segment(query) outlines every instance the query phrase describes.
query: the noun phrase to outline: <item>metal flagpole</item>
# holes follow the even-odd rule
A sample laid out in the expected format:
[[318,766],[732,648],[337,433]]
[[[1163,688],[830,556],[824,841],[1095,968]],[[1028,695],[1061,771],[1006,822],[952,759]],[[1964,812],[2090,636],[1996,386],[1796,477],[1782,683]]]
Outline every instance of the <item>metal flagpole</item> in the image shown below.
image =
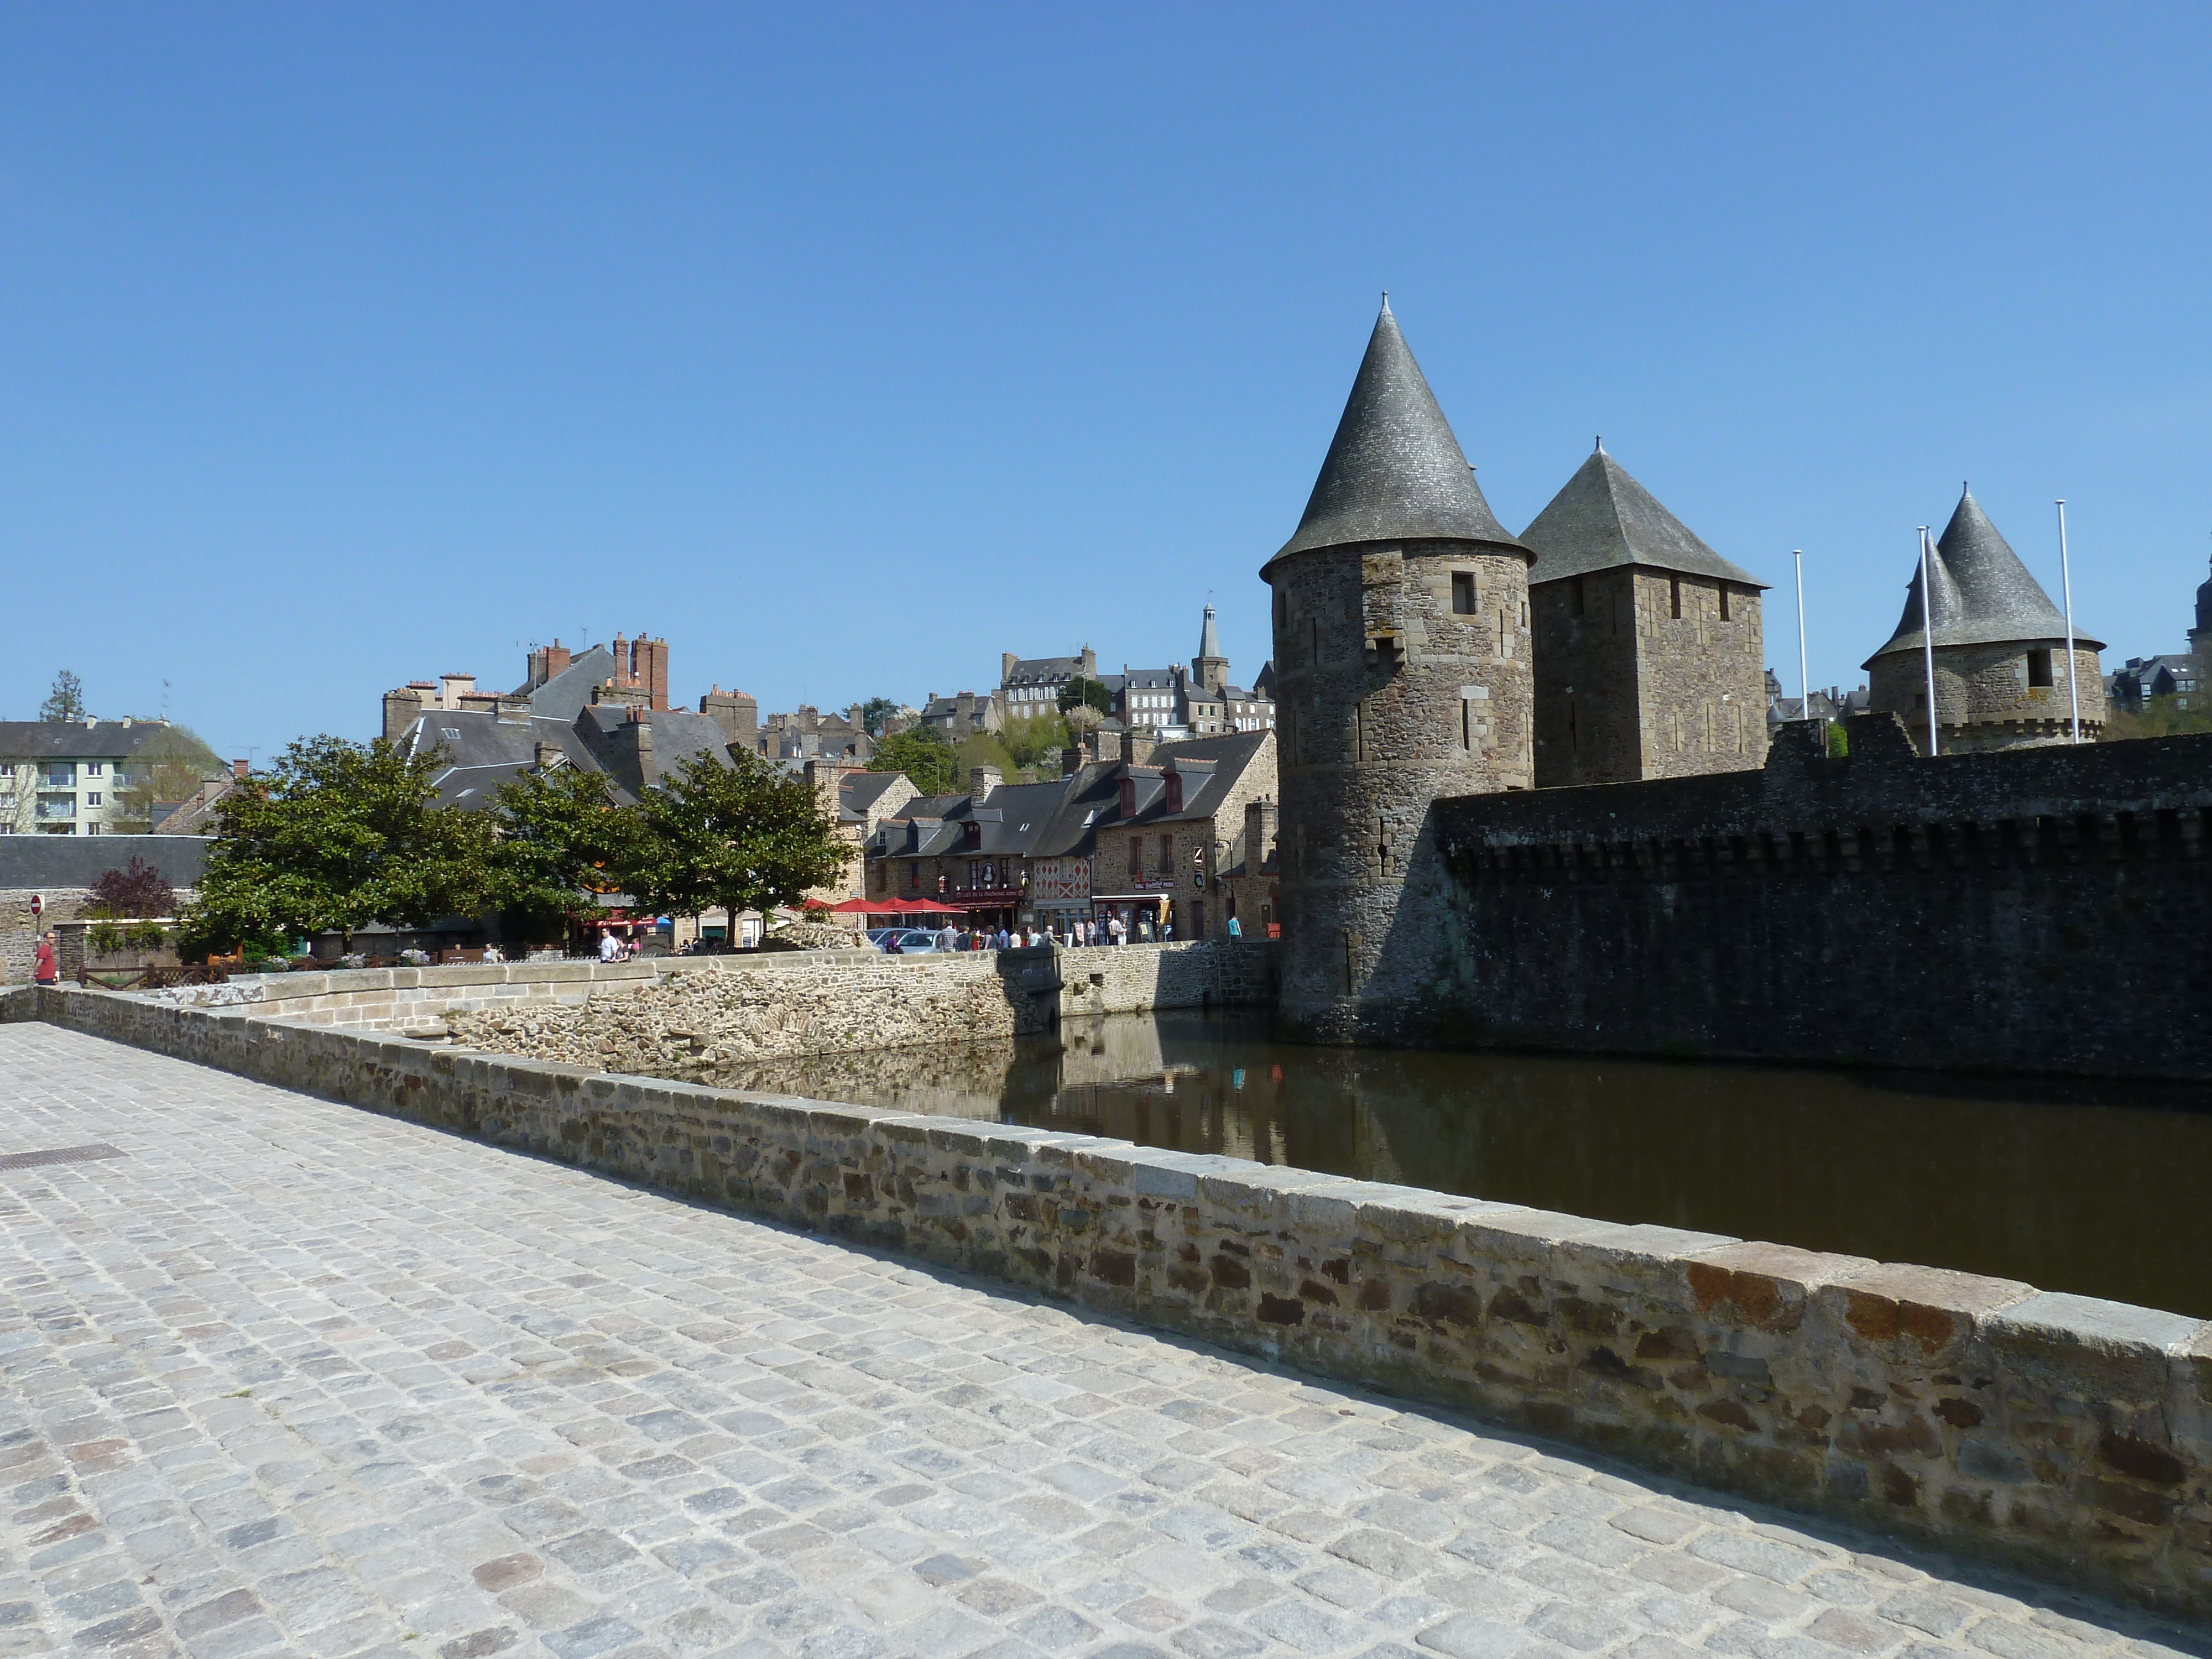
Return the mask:
[[1793,550],[1796,583],[1797,617],[1800,641],[1801,697],[1801,718],[1810,720],[1809,686],[1807,663],[1802,550]]
[[1931,758],[1937,753],[1939,742],[1936,686],[1933,667],[1933,603],[1929,527],[1921,526],[1920,530],[1923,648],[1928,715],[1928,754]]
[[2061,544],[2063,593],[2064,600],[2066,635],[2066,659],[2069,683],[2072,744],[2081,743],[2081,733],[2075,635],[2072,618],[2070,589],[2070,569],[2063,497],[2056,501]]

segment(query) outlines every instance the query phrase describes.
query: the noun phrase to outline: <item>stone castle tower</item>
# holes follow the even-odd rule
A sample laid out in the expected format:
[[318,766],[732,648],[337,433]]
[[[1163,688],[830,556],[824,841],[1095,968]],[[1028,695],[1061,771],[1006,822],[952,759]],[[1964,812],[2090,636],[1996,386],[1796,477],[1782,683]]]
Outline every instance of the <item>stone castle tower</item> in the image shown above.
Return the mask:
[[1767,746],[1761,597],[1765,585],[1714,551],[1622,468],[1601,443],[1521,538],[1536,556],[1529,576],[1535,684],[1534,773],[1538,787],[1668,777],[1761,767]]
[[[2075,632],[2074,663],[2065,662],[2065,619],[1966,489],[1929,558],[1938,745],[1943,752],[1969,752],[2068,743],[2072,738],[2068,673],[2077,675],[2083,740],[2094,740],[2104,730],[2106,703],[2098,654],[2104,643]],[[1867,663],[1870,709],[1896,713],[1917,748],[1928,743],[1927,665],[1923,647],[1922,574],[1916,561],[1903,616],[1891,639]]]
[[1341,1042],[1413,1035],[1444,1006],[1439,993],[1453,971],[1446,880],[1429,812],[1437,798],[1531,787],[1533,686],[1528,629],[1528,550],[1497,521],[1385,301],[1301,523],[1261,574],[1272,586],[1285,950],[1279,1016],[1291,1031],[1311,1040]]

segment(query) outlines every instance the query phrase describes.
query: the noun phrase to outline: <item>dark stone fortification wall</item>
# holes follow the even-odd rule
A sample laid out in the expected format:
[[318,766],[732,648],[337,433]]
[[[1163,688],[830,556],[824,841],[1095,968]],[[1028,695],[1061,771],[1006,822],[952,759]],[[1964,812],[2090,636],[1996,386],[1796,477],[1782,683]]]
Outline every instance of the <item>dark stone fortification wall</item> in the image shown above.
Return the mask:
[[1438,801],[1437,836],[1454,884],[1454,1020],[1422,1036],[1455,1044],[2185,1078],[2212,1076],[2206,940],[2212,938],[2212,860],[2206,857],[2206,813],[2212,809],[2212,735],[1920,759],[1892,716],[1851,720],[1848,760],[1826,757],[1818,724],[1785,726],[1764,771]]

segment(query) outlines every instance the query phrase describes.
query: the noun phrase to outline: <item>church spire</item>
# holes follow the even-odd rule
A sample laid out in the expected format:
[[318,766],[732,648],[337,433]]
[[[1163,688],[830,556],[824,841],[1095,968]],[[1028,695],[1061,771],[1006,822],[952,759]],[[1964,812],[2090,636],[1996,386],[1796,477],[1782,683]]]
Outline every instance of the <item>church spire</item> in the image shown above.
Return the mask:
[[1520,547],[1493,516],[1455,436],[1403,337],[1386,298],[1340,422],[1297,530],[1276,556],[1328,547],[1385,540],[1456,539]]

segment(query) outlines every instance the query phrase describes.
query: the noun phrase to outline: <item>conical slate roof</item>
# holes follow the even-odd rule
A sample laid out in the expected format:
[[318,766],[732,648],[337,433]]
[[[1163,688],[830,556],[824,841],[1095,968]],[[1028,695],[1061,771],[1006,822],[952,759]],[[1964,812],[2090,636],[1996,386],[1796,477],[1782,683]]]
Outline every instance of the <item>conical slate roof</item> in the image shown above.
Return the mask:
[[1631,476],[1600,446],[1529,526],[1520,538],[1537,555],[1529,574],[1531,586],[1609,568],[1634,565],[1708,577],[1761,589],[1767,586],[1717,554]]
[[1350,544],[1407,539],[1457,539],[1521,547],[1493,516],[1445,418],[1401,334],[1386,299],[1333,441],[1297,530],[1275,556]]
[[[2064,645],[2065,617],[2013,551],[1967,488],[1929,559],[1935,592],[1933,642],[1936,647],[1994,644]],[[1923,644],[1919,571],[1917,559],[1904,612],[1892,638],[1865,663],[1897,652],[1921,650]],[[2101,651],[2104,642],[2075,632],[2076,647]]]
[[1215,608],[1209,604],[1204,609],[1201,638],[1194,661],[1203,659],[1220,659],[1222,655],[1218,643],[1215,617]]

